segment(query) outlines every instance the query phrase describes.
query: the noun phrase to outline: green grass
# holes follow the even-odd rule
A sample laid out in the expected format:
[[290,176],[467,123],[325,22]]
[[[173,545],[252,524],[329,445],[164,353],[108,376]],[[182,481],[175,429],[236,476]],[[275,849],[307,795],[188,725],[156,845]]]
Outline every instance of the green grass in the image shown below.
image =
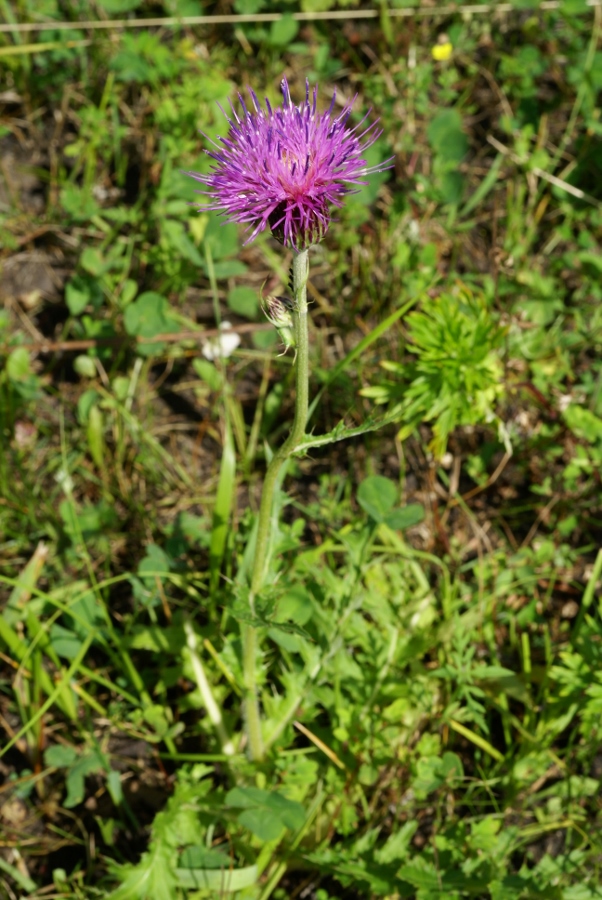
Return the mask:
[[[528,2],[508,13],[427,16],[352,18],[360,3],[164,2],[0,2],[2,22],[46,21],[42,30],[0,32],[0,687],[0,897],[127,900],[205,898],[333,900],[462,898],[580,900],[602,897],[601,782],[602,647],[600,466],[602,462],[602,193],[600,108],[602,15],[578,0],[544,12]],[[269,582],[250,619],[246,589],[254,558],[253,537],[265,464],[286,436],[293,410],[293,362],[262,317],[258,296],[285,294],[292,256],[266,235],[242,249],[240,232],[191,207],[195,185],[181,170],[208,170],[203,137],[223,132],[221,105],[248,84],[275,102],[283,71],[298,95],[306,77],[319,81],[322,107],[336,89],[380,117],[384,133],[369,163],[395,155],[395,167],[352,197],[310,259],[310,434],[279,487]],[[258,667],[266,760],[250,762],[241,707],[244,681],[240,630],[258,625],[261,651]],[[78,20],[285,11],[281,22],[90,30]],[[240,329],[241,343],[227,359],[207,360],[201,349],[223,319]],[[348,21],[296,22],[290,12],[348,9]],[[431,49],[444,31],[454,47],[450,59],[434,62]]]

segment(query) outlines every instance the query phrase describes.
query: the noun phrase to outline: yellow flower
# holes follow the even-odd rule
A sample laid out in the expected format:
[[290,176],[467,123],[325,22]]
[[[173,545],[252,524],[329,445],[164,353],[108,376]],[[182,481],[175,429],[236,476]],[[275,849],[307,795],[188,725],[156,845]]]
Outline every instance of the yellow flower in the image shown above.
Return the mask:
[[447,60],[451,57],[453,50],[453,46],[447,35],[443,33],[438,36],[437,43],[433,46],[431,51],[433,59],[437,61],[443,61]]

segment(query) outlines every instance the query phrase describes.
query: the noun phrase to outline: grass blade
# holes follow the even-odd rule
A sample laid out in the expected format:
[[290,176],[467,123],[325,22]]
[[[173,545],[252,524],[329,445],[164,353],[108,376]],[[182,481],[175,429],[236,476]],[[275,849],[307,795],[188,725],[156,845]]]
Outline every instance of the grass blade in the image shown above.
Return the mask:
[[218,486],[213,514],[210,547],[210,591],[212,595],[218,584],[222,562],[225,554],[235,491],[236,461],[234,443],[229,418],[226,417],[223,449]]

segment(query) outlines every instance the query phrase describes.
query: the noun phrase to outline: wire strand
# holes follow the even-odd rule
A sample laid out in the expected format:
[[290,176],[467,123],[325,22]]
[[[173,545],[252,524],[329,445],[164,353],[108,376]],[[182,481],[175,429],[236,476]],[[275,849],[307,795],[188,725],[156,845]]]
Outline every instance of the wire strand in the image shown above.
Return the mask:
[[[55,21],[51,20],[10,24],[0,23],[0,33],[18,33],[43,30],[66,30],[73,29],[102,30],[163,27],[168,28],[187,26],[254,23],[258,24],[275,22],[287,17],[304,22],[379,18],[383,15],[393,18],[433,17],[442,15],[495,14],[521,11],[512,3],[489,4],[445,5],[437,7],[411,7],[396,9],[343,10],[318,12],[266,13],[231,15],[211,15],[104,20],[72,21]],[[530,8],[530,12],[555,10],[562,6],[562,0],[544,0],[536,7]],[[586,0],[585,6],[589,9],[602,5],[602,0]]]

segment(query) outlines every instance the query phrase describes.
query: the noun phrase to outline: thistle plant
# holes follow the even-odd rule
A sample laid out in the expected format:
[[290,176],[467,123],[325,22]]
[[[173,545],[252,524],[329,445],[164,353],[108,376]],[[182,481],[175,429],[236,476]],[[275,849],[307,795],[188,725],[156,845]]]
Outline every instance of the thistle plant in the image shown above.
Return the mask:
[[[296,106],[291,99],[288,82],[282,79],[282,106],[274,110],[266,98],[264,109],[251,89],[252,110],[239,93],[241,113],[231,103],[231,117],[224,113],[229,126],[228,137],[219,137],[207,153],[216,162],[209,174],[187,173],[205,185],[210,202],[200,208],[223,213],[228,220],[247,226],[246,244],[267,228],[278,241],[293,251],[292,278],[292,299],[273,298],[265,303],[266,314],[279,330],[286,345],[295,347],[296,394],[294,420],[288,437],[272,457],[265,474],[257,524],[255,553],[248,599],[252,613],[265,584],[275,488],[281,468],[304,441],[308,414],[308,385],[309,363],[307,284],[309,272],[308,250],[323,239],[331,223],[331,208],[342,207],[346,194],[356,192],[367,176],[390,167],[390,161],[368,167],[363,154],[381,135],[376,122],[367,125],[367,113],[355,127],[348,125],[354,101],[349,103],[335,116],[336,93],[325,113],[317,112],[317,86],[310,100],[310,87],[307,81],[305,101]],[[257,628],[247,624],[242,631],[245,716],[251,758],[260,760],[264,753],[256,682]]]

